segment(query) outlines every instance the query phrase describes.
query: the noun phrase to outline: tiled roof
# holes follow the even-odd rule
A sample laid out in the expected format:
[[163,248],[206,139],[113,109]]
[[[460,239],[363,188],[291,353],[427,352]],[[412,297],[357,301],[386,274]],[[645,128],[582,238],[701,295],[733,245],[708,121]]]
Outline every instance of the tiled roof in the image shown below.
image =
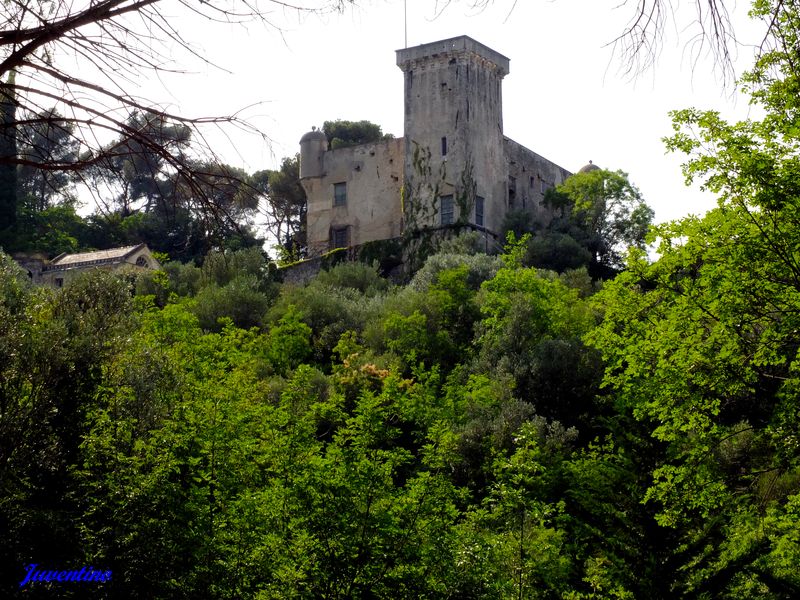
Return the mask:
[[122,247],[83,253],[71,254],[64,254],[57,257],[50,263],[53,266],[73,266],[86,263],[109,262],[116,260],[122,259],[134,251],[140,248],[142,244],[137,245]]

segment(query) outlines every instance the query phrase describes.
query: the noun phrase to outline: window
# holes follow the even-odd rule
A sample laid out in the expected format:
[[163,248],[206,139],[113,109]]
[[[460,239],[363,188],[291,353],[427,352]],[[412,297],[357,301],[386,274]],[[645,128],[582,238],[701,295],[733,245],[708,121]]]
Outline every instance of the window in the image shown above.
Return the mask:
[[532,190],[534,188],[535,182],[535,178],[532,176],[530,176],[529,181],[529,186]]
[[448,225],[454,223],[454,208],[453,195],[445,195],[440,198],[440,213],[441,225]]
[[484,226],[484,198],[477,195],[475,205],[475,224],[479,226]]
[[345,206],[347,202],[347,191],[345,182],[339,183],[334,183],[334,206]]
[[62,288],[64,283],[64,279],[62,278],[55,278],[54,281],[55,286],[58,288]]
[[331,232],[331,246],[333,249],[338,248],[344,248],[348,247],[348,229],[345,225],[345,227],[341,227],[333,228]]
[[552,188],[554,186],[550,183],[549,183],[542,179],[541,182],[541,193],[544,194],[546,193],[548,189]]
[[441,141],[441,155],[446,157],[447,153],[447,138],[442,136]]
[[140,256],[136,261],[135,264],[140,267],[149,267],[147,260],[145,257]]

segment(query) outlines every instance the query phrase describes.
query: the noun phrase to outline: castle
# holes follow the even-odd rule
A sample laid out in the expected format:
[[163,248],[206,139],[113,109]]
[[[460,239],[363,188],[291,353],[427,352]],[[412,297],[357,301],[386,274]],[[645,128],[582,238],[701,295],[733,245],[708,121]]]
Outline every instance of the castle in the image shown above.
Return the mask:
[[318,129],[305,134],[300,141],[300,179],[307,196],[307,238],[309,255],[314,256],[334,248],[356,246],[372,241],[396,238],[408,233],[465,228],[481,232],[488,242],[496,242],[506,213],[513,210],[528,211],[536,221],[547,222],[550,214],[543,202],[545,192],[572,174],[568,171],[503,135],[502,80],[509,72],[509,59],[466,35],[396,51],[397,64],[404,74],[405,113],[403,138],[383,140],[351,147],[329,150],[326,135]]

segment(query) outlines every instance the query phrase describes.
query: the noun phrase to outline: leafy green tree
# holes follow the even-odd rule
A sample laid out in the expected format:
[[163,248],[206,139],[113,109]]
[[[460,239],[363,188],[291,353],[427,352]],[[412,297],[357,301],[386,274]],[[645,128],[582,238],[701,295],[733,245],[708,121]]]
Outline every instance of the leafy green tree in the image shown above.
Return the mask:
[[[639,191],[622,171],[594,170],[574,174],[549,193],[546,202],[562,214],[550,228],[556,232],[569,235],[590,254],[591,261],[590,266],[601,276],[615,273],[622,267],[624,254],[629,247],[643,248],[654,213],[645,203]],[[572,253],[570,268],[583,267],[581,253],[577,248]],[[547,257],[547,250],[543,248],[533,250],[552,262],[553,257]],[[551,242],[560,244],[565,251],[563,239],[553,238]]]
[[202,215],[198,215],[186,206],[171,206],[157,205],[151,213],[138,212],[125,216],[118,212],[106,214],[95,213],[86,218],[88,227],[82,246],[90,248],[104,248],[145,243],[153,250],[163,253],[175,261],[201,263],[211,251],[235,251],[241,249],[260,247],[263,241],[257,237],[249,226],[226,221],[208,220]]
[[501,239],[507,239],[509,232],[513,233],[516,238],[520,238],[527,233],[533,233],[535,226],[533,215],[529,211],[521,209],[514,209],[509,211],[504,215],[501,227]]
[[225,318],[230,319],[236,326],[244,328],[257,327],[261,326],[265,315],[270,305],[270,297],[259,290],[259,281],[251,276],[238,276],[222,287],[212,283],[202,288],[194,298],[193,310],[204,330],[219,332],[225,325]]
[[382,299],[378,296],[369,299],[357,289],[341,284],[345,274],[338,272],[331,278],[312,281],[309,285],[299,288],[284,286],[274,304],[267,314],[267,323],[275,324],[288,312],[296,309],[302,317],[303,322],[312,329],[312,345],[315,361],[323,365],[328,364],[334,354],[334,350],[343,335],[349,331],[360,332],[382,307]]
[[[538,268],[549,269],[561,273],[570,270],[592,267],[593,257],[589,249],[569,233],[545,230],[538,234],[531,237],[529,241],[524,263]],[[579,239],[584,237],[578,232],[572,231]]]
[[[212,249],[247,247],[260,244],[252,229],[251,220],[258,207],[258,192],[248,174],[240,169],[216,162],[197,160],[187,155],[191,142],[191,128],[179,121],[154,112],[134,111],[126,121],[126,132],[104,149],[103,159],[92,163],[86,171],[102,210],[91,219],[94,226],[93,246],[103,248],[122,244],[147,243],[151,249],[165,253],[175,260],[199,260]],[[182,164],[182,169],[175,169],[175,162]]]
[[467,283],[471,289],[477,290],[483,282],[492,278],[503,265],[502,260],[498,257],[485,254],[481,252],[472,254],[452,253],[443,250],[427,258],[424,265],[414,275],[407,287],[419,291],[428,290],[438,279],[439,275],[442,271],[462,267],[467,268]]
[[[258,207],[258,194],[252,183],[250,176],[243,170],[229,165],[212,162],[198,162],[192,162],[193,170],[196,176],[190,179],[178,176],[171,177],[174,190],[173,202],[190,209],[208,222],[212,217],[224,223],[240,224],[255,212]],[[206,204],[214,208],[214,211],[206,210]]]
[[531,212],[519,210],[509,212],[504,219],[502,230],[506,236],[512,233],[516,239],[530,233],[524,265],[562,272],[573,269],[586,268],[595,279],[610,279],[622,268],[624,255],[629,247],[642,248],[654,213],[644,202],[637,188],[630,183],[626,173],[596,169],[575,174],[556,187],[547,191],[544,201],[554,215],[546,223],[534,222]]
[[260,289],[267,291],[271,284],[269,269],[269,264],[263,251],[259,248],[250,248],[232,251],[215,251],[206,255],[200,268],[200,286],[211,284],[223,286],[240,276],[251,276],[258,280]]
[[369,266],[359,262],[344,262],[336,265],[328,270],[319,272],[314,283],[319,285],[345,289],[354,289],[367,296],[374,296],[390,289],[391,285],[389,281],[380,276],[377,265]]
[[285,262],[295,261],[305,256],[306,247],[305,218],[307,207],[306,196],[299,179],[299,155],[283,159],[280,169],[276,171],[258,171],[252,175],[253,186],[265,197],[268,205],[267,212],[267,228],[272,237],[277,241],[281,255],[279,259]]
[[539,415],[573,425],[580,422],[594,412],[594,398],[599,375],[599,366],[596,354],[581,343],[580,337],[589,331],[594,323],[588,304],[580,298],[578,290],[567,286],[551,272],[539,271],[521,266],[527,241],[524,237],[506,257],[508,265],[499,271],[494,278],[483,283],[477,300],[482,316],[477,328],[477,345],[476,368],[486,372],[494,371],[509,375],[515,382],[515,392],[520,398],[533,404]]
[[429,368],[440,368],[447,372],[460,362],[462,352],[468,348],[474,338],[474,326],[480,315],[476,299],[476,283],[470,284],[470,269],[464,264],[436,272],[435,281],[425,290],[417,292],[407,291],[402,303],[388,305],[385,315],[380,321],[380,334],[376,336],[374,331],[366,334],[373,348],[387,350],[400,359],[406,372],[411,372],[419,363],[423,363]]
[[[82,445],[83,461],[75,474],[80,483],[81,531],[93,561],[111,565],[115,574],[111,590],[116,597],[165,596],[200,593],[214,597],[395,597],[442,596],[457,579],[454,556],[457,493],[447,477],[452,438],[446,427],[426,427],[435,422],[418,420],[417,406],[432,407],[437,401],[427,393],[355,357],[337,366],[330,378],[298,362],[308,350],[308,329],[290,314],[266,337],[229,326],[217,334],[203,334],[196,319],[179,303],[143,313],[141,327],[128,346],[108,367],[109,383],[90,416],[93,427]],[[287,378],[264,385],[260,359],[283,358],[278,352],[291,338],[293,364],[275,363]],[[154,573],[146,556],[157,551],[165,560],[164,568]],[[403,436],[404,424],[420,427],[419,438]],[[351,406],[342,394],[343,386],[358,388]]]
[[[218,332],[224,327],[226,318],[232,320],[235,325],[242,328],[258,327],[262,325],[268,309],[277,294],[277,290],[271,278],[263,251],[257,247],[233,252],[212,252],[207,255],[202,266],[197,274],[189,268],[171,269],[173,279],[169,286],[179,285],[189,293],[197,291],[191,306],[203,329]],[[173,277],[184,278],[191,277],[185,284]]]
[[296,310],[290,309],[269,332],[267,344],[267,355],[273,371],[281,375],[286,375],[291,370],[295,369],[308,359],[311,353],[310,339],[312,331],[306,324],[302,322],[299,314]]
[[46,164],[62,164],[77,163],[78,157],[79,143],[74,131],[74,125],[63,118],[55,108],[23,119],[17,131],[18,158],[21,162],[17,170],[19,203],[35,212],[40,212],[55,204],[73,204],[75,200],[74,191],[70,190],[71,179],[67,172],[60,170],[49,170],[40,167]]
[[191,132],[189,126],[166,119],[162,114],[136,110],[129,115],[125,124],[125,129],[137,133],[133,136],[123,133],[103,151],[103,160],[96,162],[88,172],[97,188],[109,187],[115,192],[108,208],[119,211],[123,217],[132,214],[141,202],[143,212],[150,212],[161,202],[168,201],[174,187],[168,169],[174,160],[183,160],[183,154],[190,142]]
[[36,210],[24,205],[19,208],[17,222],[13,230],[13,239],[8,246],[8,251],[32,251],[45,253],[52,257],[63,252],[76,252],[91,246],[92,236],[91,225],[78,215],[73,207],[69,205],[50,206],[40,210]]
[[383,134],[381,127],[378,125],[365,120],[359,121],[336,120],[334,121],[325,121],[322,129],[328,139],[329,147],[332,149],[343,148],[392,138],[392,134]]
[[764,118],[730,124],[713,111],[685,110],[674,113],[676,131],[668,146],[689,154],[683,171],[719,196],[719,207],[701,218],[689,218],[657,228],[660,259],[651,265],[641,254],[632,256],[627,270],[602,292],[605,321],[589,339],[607,361],[605,385],[613,391],[618,408],[646,426],[663,451],[652,466],[646,500],[658,509],[657,522],[676,531],[672,559],[675,593],[695,597],[771,598],[797,595],[800,581],[783,566],[796,555],[797,527],[772,526],[794,514],[798,485],[797,353],[796,330],[798,324],[797,215],[798,131],[796,125],[799,14],[795,5],[779,5],[759,1],[753,6],[756,16],[775,16],[774,35],[768,38],[754,69],[744,78],[755,105],[764,109]]
[[515,449],[510,455],[499,453],[492,466],[495,480],[483,505],[470,516],[482,531],[488,559],[482,587],[489,588],[481,595],[503,598],[544,598],[556,595],[564,588],[571,567],[570,558],[565,555],[565,535],[552,526],[559,510],[540,499],[538,480],[545,468],[541,463],[541,453],[533,424],[525,424],[516,432]]
[[72,470],[79,460],[81,442],[88,429],[83,418],[95,405],[104,377],[102,365],[125,341],[136,325],[129,285],[121,279],[100,271],[75,279],[59,292],[31,287],[26,277],[7,256],[0,254],[0,441],[0,550],[2,561],[11,566],[0,574],[0,588],[5,596],[11,597],[19,592],[18,568],[31,562],[47,565],[73,564],[83,559],[76,515],[80,512],[76,502]]
[[[269,408],[256,400],[251,352],[259,346],[255,335],[231,327],[218,334],[203,334],[196,319],[182,305],[172,304],[161,310],[144,313],[142,326],[124,352],[109,365],[109,385],[96,409],[89,415],[93,426],[82,445],[83,461],[77,471],[84,516],[82,534],[93,561],[110,565],[115,574],[110,591],[117,597],[130,598],[143,594],[153,597],[200,593],[222,598],[249,590],[242,568],[237,566],[224,577],[226,556],[244,557],[244,512],[227,510],[239,501],[239,495],[258,486],[258,468],[247,468],[246,462],[262,459],[264,445],[247,446],[259,438],[254,428],[262,428]],[[163,569],[153,570],[147,557],[152,553],[164,557]]]

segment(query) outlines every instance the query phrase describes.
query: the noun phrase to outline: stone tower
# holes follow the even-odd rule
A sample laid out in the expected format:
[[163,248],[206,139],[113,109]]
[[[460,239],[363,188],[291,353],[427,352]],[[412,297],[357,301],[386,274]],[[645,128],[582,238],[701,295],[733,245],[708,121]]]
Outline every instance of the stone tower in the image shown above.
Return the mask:
[[301,137],[300,144],[300,171],[299,176],[301,180],[308,177],[317,177],[323,174],[323,158],[328,146],[326,135],[320,130],[314,129]]
[[508,167],[505,157],[502,117],[502,79],[509,71],[509,59],[466,35],[397,51],[396,60],[405,77],[405,116],[404,212],[405,228],[438,227],[460,222],[468,222],[498,232],[506,208]]

